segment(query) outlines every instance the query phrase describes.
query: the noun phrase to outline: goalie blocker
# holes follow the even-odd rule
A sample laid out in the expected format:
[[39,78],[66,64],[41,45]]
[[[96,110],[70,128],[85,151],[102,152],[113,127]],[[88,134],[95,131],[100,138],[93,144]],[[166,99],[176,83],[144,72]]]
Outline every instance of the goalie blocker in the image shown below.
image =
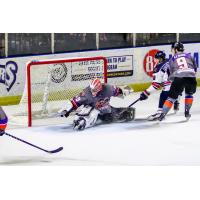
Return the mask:
[[[81,94],[73,98],[66,103],[64,107],[58,113],[62,116],[68,117],[71,112],[77,110],[74,120],[74,128],[78,130],[82,130],[86,128],[91,127],[97,124],[97,121],[100,121],[108,123],[119,121],[130,121],[134,119],[135,115],[135,108],[116,108],[111,106],[109,102],[111,97],[118,97],[122,98],[127,95],[128,95],[133,91],[127,87],[123,90],[120,88],[112,85],[106,84],[102,84],[99,79],[95,79],[91,81],[89,86],[85,88]],[[80,107],[82,109],[76,109]]]

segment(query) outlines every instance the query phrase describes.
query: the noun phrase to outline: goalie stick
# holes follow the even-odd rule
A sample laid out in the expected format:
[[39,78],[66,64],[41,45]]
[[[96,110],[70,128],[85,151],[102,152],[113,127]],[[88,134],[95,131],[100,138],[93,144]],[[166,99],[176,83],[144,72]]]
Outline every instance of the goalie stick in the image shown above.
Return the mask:
[[139,98],[136,100],[127,107],[130,107],[139,101],[140,101],[140,98]]
[[33,147],[43,151],[47,153],[52,153],[50,154],[54,153],[57,153],[61,151],[62,149],[63,151],[63,147],[60,147],[54,150],[47,150],[33,144],[19,138],[8,133],[6,133],[4,134],[12,138],[24,143],[29,145]]

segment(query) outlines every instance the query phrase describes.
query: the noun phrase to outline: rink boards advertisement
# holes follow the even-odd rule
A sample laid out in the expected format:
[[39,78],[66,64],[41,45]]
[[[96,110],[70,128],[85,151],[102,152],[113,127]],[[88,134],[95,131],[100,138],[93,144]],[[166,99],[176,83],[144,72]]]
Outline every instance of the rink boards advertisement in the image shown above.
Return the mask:
[[[91,51],[68,53],[64,53],[44,55],[32,56],[17,57],[0,59],[0,87],[1,97],[22,95],[24,91],[26,79],[26,66],[27,62],[35,60],[58,59],[80,57],[89,57],[102,56],[106,57],[107,61],[108,83],[120,85],[129,84],[143,84],[151,81],[152,79],[151,75],[156,63],[155,64],[154,56],[157,51],[161,50],[165,52],[167,57],[170,58],[171,56],[171,45],[164,45],[160,46],[154,46],[122,49],[106,50]],[[185,51],[191,53],[199,68],[200,43],[196,43],[192,44],[185,44]],[[44,78],[42,74],[38,73],[34,78],[34,82],[42,84],[45,84],[45,81],[41,83]],[[80,72],[75,72],[77,73],[74,77],[70,76],[70,83],[73,84],[75,83]],[[95,70],[97,70],[94,65],[88,65],[87,69],[90,73]],[[62,78],[66,78],[67,72],[65,71],[61,73],[65,73]],[[197,71],[197,77],[200,78],[200,73]]]
[[[13,96],[22,95],[24,91],[26,80],[26,66],[28,62],[32,61],[52,59],[62,59],[84,57],[90,57],[103,56],[107,58],[107,72],[108,82],[115,84],[125,84],[132,83],[134,76],[134,62],[133,49],[123,49],[119,50],[112,50],[81,52],[54,54],[33,56],[29,56],[19,57],[0,59],[0,91],[2,97],[9,96]],[[79,69],[71,67],[71,69],[67,71],[64,67],[59,66],[59,70],[58,76],[62,76],[59,78],[68,78],[68,86],[72,85],[74,86],[80,84],[80,75],[84,79],[89,83],[86,77],[94,72],[98,71],[98,65],[94,64],[93,65],[86,63],[86,67],[85,65],[83,71],[81,66]],[[35,86],[39,88],[43,84],[45,84],[45,76],[47,76],[42,69],[38,71],[37,75],[32,76]],[[54,73],[54,77],[56,77],[56,73]],[[58,83],[55,87],[59,85]]]

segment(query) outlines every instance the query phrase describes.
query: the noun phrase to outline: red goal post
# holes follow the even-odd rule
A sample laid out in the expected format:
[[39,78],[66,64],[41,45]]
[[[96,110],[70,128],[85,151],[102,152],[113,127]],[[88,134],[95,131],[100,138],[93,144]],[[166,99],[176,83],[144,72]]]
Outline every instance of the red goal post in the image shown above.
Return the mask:
[[[102,71],[103,69],[102,73],[101,71],[103,80],[106,84],[107,80],[107,62],[106,58],[101,56],[96,56],[98,57],[90,57],[78,58],[60,59],[48,60],[44,60],[32,61],[27,63],[27,95],[28,113],[28,125],[29,127],[32,126],[32,90],[31,86],[32,82],[31,77],[31,71],[32,69],[38,67],[36,66],[42,67],[48,65],[55,65],[64,63],[89,63],[95,67],[95,61],[102,62]],[[89,73],[88,77],[83,77],[85,76],[83,75],[82,77],[86,78],[89,80],[93,78],[95,73],[98,75],[101,73],[97,72],[94,71],[91,76],[91,78]],[[80,79],[79,83],[83,86],[81,83],[81,79]],[[73,64],[71,64],[72,67]],[[71,70],[73,70],[72,68]],[[94,64],[91,64],[92,63]]]

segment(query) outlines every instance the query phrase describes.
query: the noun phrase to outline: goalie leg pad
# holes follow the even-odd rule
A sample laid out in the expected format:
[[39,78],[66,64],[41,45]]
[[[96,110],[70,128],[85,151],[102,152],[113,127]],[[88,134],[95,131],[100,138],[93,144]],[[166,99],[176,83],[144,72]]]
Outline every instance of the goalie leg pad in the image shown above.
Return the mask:
[[112,107],[112,113],[108,113],[103,115],[100,115],[100,119],[105,122],[109,123],[114,122],[127,121],[131,121],[135,119],[135,108],[129,107],[131,108],[116,108]]
[[101,112],[89,106],[84,106],[82,110],[77,113],[76,113],[73,124],[75,130],[85,130],[83,129],[91,127],[95,125],[99,114]]
[[126,108],[121,114],[121,118],[120,116],[121,120],[130,121],[134,120],[135,118],[135,108],[129,107],[131,108]]
[[99,115],[99,119],[103,121],[105,123],[112,123],[114,120],[113,114],[111,113],[104,113],[106,114]]
[[74,120],[73,126],[75,130],[84,130],[86,126],[86,122],[85,118],[81,117],[80,117],[76,120]]

